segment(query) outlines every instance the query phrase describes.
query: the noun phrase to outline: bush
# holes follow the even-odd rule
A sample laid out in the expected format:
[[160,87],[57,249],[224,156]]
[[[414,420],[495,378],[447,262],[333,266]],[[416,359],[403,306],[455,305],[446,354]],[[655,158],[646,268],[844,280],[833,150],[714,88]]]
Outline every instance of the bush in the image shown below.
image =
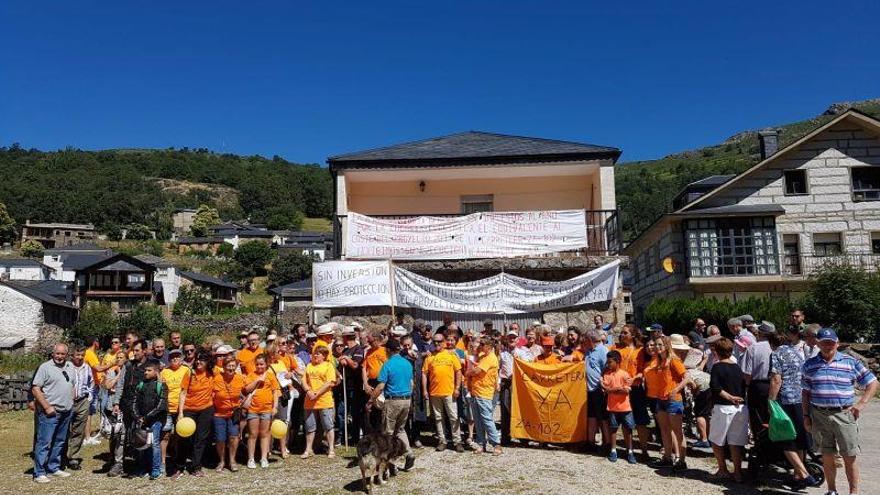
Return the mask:
[[193,286],[189,287],[185,286],[180,288],[179,294],[174,306],[173,311],[173,315],[205,315],[209,314],[213,311],[214,307],[209,294],[204,290]]
[[234,247],[231,243],[223,242],[218,248],[216,252],[216,256],[221,257],[229,258],[230,259],[234,257],[235,251]]
[[[204,327],[200,326],[181,325],[175,327],[172,329],[181,333],[181,343],[186,344],[191,343],[200,346],[203,342],[208,333]],[[170,342],[170,336],[168,336],[166,342]]]
[[155,239],[151,239],[142,243],[142,247],[144,251],[148,254],[159,257],[163,256],[165,251],[163,243],[160,241]]
[[164,334],[168,328],[168,324],[160,307],[151,303],[139,303],[129,315],[120,318],[119,325],[120,330],[124,332],[131,331],[137,332],[143,338],[149,340]]
[[869,273],[842,263],[825,263],[811,278],[812,283],[803,303],[808,322],[815,322],[836,328],[842,341],[856,342],[876,340],[879,336],[876,330],[880,324],[880,273]]
[[141,224],[133,224],[127,227],[126,235],[126,239],[133,240],[145,240],[152,239],[153,235],[149,228],[145,225]]
[[34,240],[29,240],[22,243],[20,248],[20,252],[22,256],[30,258],[38,258],[42,257],[44,249],[43,245],[38,242]]
[[248,271],[258,275],[265,275],[266,271],[265,267],[271,261],[275,254],[271,247],[268,243],[260,241],[251,241],[241,243],[235,251],[234,259],[244,267]]
[[105,303],[89,302],[81,311],[77,322],[68,332],[68,340],[74,343],[88,344],[91,339],[96,337],[101,339],[102,346],[108,345],[111,337],[119,333],[119,323],[110,305]]
[[788,322],[788,316],[793,305],[788,300],[765,297],[761,298],[750,298],[734,302],[729,300],[710,298],[655,298],[645,310],[645,325],[656,323],[663,325],[666,334],[675,333],[686,334],[693,329],[693,322],[698,317],[702,318],[709,325],[717,325],[723,332],[727,331],[726,323],[728,319],[745,314],[750,314],[758,321],[765,320],[770,321],[779,328],[783,328]]
[[271,287],[306,279],[311,277],[312,269],[312,265],[315,260],[313,256],[297,253],[289,253],[274,260],[268,274]]

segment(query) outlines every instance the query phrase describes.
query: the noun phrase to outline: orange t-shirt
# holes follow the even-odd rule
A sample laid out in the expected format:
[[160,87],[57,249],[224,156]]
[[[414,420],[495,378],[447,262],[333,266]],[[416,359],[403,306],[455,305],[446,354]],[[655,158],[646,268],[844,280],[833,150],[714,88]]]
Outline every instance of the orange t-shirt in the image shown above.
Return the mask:
[[181,389],[186,391],[184,407],[184,411],[200,411],[212,406],[213,382],[213,376],[209,376],[205,371],[192,371],[194,372],[185,374],[181,383]]
[[383,346],[367,349],[363,364],[369,379],[377,379],[381,368],[388,359],[386,348]]
[[440,352],[430,355],[424,360],[422,372],[428,376],[429,392],[429,397],[444,397],[453,395],[455,387],[455,380],[456,374],[460,372],[462,368],[461,362],[454,351],[442,350]]
[[292,372],[298,368],[298,364],[296,359],[293,355],[287,354],[279,356],[279,361],[284,364],[287,370]]
[[499,361],[495,353],[491,351],[479,358],[476,365],[479,369],[484,370],[482,374],[470,377],[470,384],[469,389],[472,395],[484,399],[493,399],[495,393],[498,377],[499,365]]
[[543,364],[557,364],[561,363],[560,357],[555,353],[550,353],[547,357],[537,356],[534,361],[534,363]]
[[[267,370],[263,384],[258,387],[255,392],[248,412],[258,414],[271,413],[274,401],[274,393],[280,390],[280,385],[274,373]],[[246,385],[250,384],[259,379],[260,375],[254,372],[248,375],[245,380]]]
[[681,360],[677,358],[673,358],[668,366],[659,366],[657,360],[653,361],[646,366],[643,372],[646,384],[646,397],[663,400],[682,401],[681,393],[670,396],[670,393],[684,378],[686,370]]
[[620,347],[616,346],[611,349],[615,350],[621,354],[621,359],[620,368],[628,373],[632,377],[639,373],[638,364],[641,349],[639,348],[628,346]]
[[213,391],[213,404],[215,409],[214,416],[222,418],[228,418],[232,417],[234,409],[240,406],[242,401],[241,396],[245,383],[245,377],[241,374],[236,372],[233,376],[231,380],[227,380],[222,374],[214,376]]
[[251,351],[247,346],[246,348],[239,350],[236,358],[243,374],[248,375],[254,372],[255,365],[254,361],[256,357],[264,353],[264,349],[259,348],[255,351]]
[[[605,390],[609,389],[620,388],[631,385],[632,381],[631,376],[624,369],[620,368],[614,372],[607,371],[602,374],[602,385]],[[628,393],[623,391],[615,392],[607,391],[607,410],[610,412],[631,412],[631,407]]]
[[583,352],[577,349],[573,351],[572,351],[571,355],[572,357],[571,362],[575,362],[575,363],[584,361],[584,356]]

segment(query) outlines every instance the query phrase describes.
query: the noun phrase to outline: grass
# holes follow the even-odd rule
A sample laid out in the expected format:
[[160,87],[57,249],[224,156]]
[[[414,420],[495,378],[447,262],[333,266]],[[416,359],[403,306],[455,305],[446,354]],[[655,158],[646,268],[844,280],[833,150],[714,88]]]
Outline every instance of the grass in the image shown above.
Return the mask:
[[22,353],[16,352],[12,353],[0,354],[0,375],[8,375],[20,372],[32,372],[41,363],[46,360],[45,356],[34,353]]
[[271,308],[273,300],[272,294],[267,293],[268,277],[254,277],[252,287],[250,293],[241,292],[241,301],[243,306],[256,308],[261,310]]
[[305,218],[302,225],[301,230],[305,231],[322,232],[332,232],[332,225],[329,219],[323,218]]

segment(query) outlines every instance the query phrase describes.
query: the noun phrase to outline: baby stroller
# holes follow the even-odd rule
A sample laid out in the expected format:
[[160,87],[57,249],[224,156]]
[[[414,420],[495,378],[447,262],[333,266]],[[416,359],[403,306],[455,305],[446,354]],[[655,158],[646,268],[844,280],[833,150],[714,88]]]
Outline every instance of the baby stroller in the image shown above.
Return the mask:
[[[770,439],[768,424],[762,424],[761,430],[753,433],[753,445],[749,448],[745,457],[748,463],[747,472],[752,479],[758,479],[762,472],[768,472],[768,468],[777,468],[790,472],[792,467],[785,457],[782,449]],[[821,485],[825,479],[821,458],[815,453],[808,449],[804,463],[807,472]]]

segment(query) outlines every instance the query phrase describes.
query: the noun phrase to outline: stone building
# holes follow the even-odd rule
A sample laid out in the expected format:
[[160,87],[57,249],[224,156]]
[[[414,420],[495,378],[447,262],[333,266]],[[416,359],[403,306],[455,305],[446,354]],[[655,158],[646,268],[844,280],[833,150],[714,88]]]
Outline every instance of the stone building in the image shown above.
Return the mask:
[[736,176],[715,176],[690,184],[674,201],[672,212],[663,216],[631,242],[623,251],[631,260],[634,311],[637,321],[653,298],[663,296],[738,298],[761,296],[788,298],[802,294],[807,288],[808,276],[826,262],[844,263],[866,270],[876,270],[880,259],[880,121],[855,110],[848,110],[777,152],[777,133],[770,131],[760,133],[762,160],[755,166]]
[[34,259],[18,258],[0,258],[0,280],[24,280],[41,281],[48,280],[52,270],[47,266]]
[[[334,250],[337,258],[351,259],[346,241],[351,213],[356,213],[374,218],[417,221],[418,217],[455,217],[482,212],[545,212],[555,210],[584,210],[587,248],[533,256],[511,257],[502,252],[497,257],[445,260],[429,257],[416,260],[393,260],[398,266],[436,280],[452,282],[471,281],[504,272],[528,278],[551,281],[564,280],[587,272],[619,257],[620,235],[614,187],[614,165],[622,152],[617,148],[556,140],[476,132],[456,134],[331,157],[328,161],[335,189]],[[625,322],[622,294],[614,301],[549,313],[508,315],[459,313],[453,316],[462,327],[482,328],[482,319],[491,318],[497,327],[516,321],[523,327],[541,319],[556,327],[576,324],[584,328],[592,327],[592,314],[603,313],[607,321]],[[357,315],[363,319],[386,320],[388,309],[348,308],[333,311],[330,316]],[[435,311],[405,309],[408,318],[419,317],[439,326],[443,314]]]
[[44,223],[32,223],[28,220],[25,224],[21,226],[21,243],[31,240],[39,242],[43,247],[48,249],[69,246],[81,243],[93,242],[97,236],[94,225],[90,224]]
[[0,337],[7,339],[24,340],[25,347],[30,348],[39,337],[41,329],[47,325],[54,325],[63,328],[68,328],[74,324],[77,314],[77,307],[54,294],[50,291],[43,290],[42,284],[31,284],[24,282],[0,281]]

